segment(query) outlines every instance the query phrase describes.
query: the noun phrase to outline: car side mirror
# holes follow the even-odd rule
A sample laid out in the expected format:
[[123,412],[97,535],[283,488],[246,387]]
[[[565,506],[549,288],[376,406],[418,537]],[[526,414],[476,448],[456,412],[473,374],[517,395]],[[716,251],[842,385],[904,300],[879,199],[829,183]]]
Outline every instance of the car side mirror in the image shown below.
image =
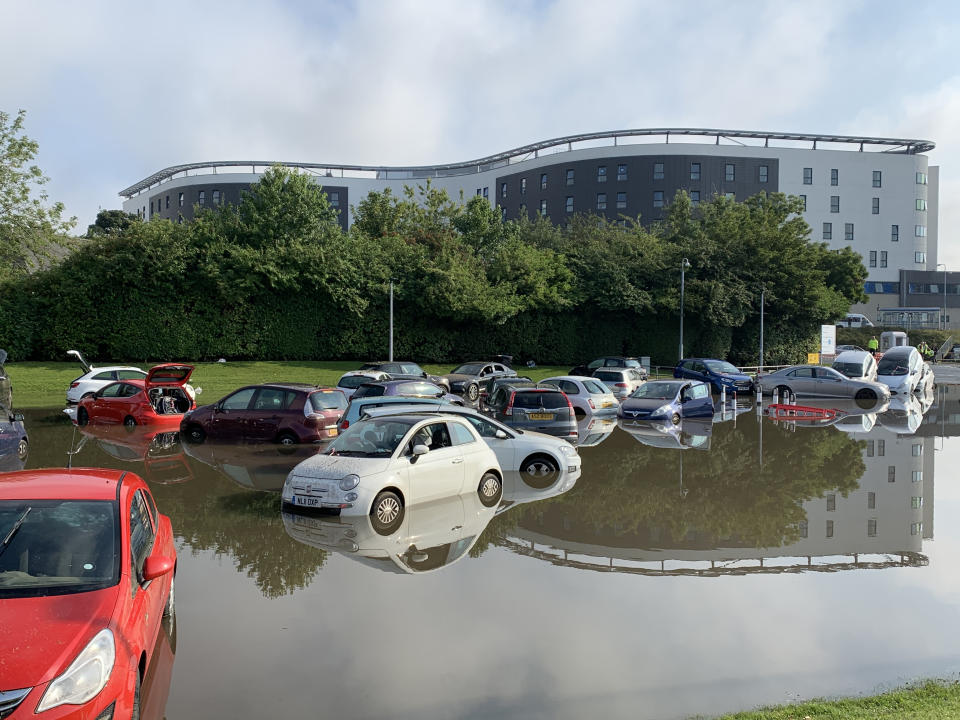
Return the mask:
[[427,454],[429,450],[428,446],[423,444],[415,444],[412,449],[412,454],[415,456],[419,456]]
[[144,582],[158,578],[170,572],[174,569],[175,562],[171,557],[156,555],[152,555],[145,560],[143,567],[142,574]]
[[496,438],[499,439],[504,440],[502,439],[507,439],[508,437],[507,433],[503,430],[501,429],[497,429],[495,435]]

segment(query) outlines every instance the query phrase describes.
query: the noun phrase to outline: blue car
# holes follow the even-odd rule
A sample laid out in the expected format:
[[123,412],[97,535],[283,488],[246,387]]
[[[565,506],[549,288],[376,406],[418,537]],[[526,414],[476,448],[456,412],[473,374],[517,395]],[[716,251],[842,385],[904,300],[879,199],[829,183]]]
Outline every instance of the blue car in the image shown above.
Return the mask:
[[727,393],[735,392],[741,394],[754,393],[754,383],[751,377],[745,374],[728,362],[716,359],[688,358],[680,361],[674,369],[674,378],[697,380],[709,383],[715,393],[720,393],[722,388],[726,388]]
[[618,414],[624,421],[665,422],[680,423],[682,418],[697,417],[713,417],[714,407],[709,385],[703,382],[679,380],[647,381],[635,390],[622,402]]

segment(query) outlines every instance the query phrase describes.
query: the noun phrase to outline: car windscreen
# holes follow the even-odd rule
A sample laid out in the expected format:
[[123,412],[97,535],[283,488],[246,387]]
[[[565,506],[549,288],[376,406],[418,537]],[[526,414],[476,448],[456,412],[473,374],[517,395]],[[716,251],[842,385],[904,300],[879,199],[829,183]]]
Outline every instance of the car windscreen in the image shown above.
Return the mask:
[[594,376],[598,379],[607,382],[623,382],[622,372],[616,371],[595,371]]
[[845,362],[834,362],[832,367],[839,372],[848,377],[863,377],[863,363]]
[[353,424],[333,441],[323,453],[329,455],[341,455],[355,457],[387,457],[391,456],[411,427],[419,419],[402,417],[385,417],[383,418],[369,418]]
[[0,500],[0,543],[6,542],[6,546],[0,546],[0,598],[58,595],[99,590],[116,584],[119,580],[120,554],[118,512],[117,504],[112,501],[68,500]]
[[635,390],[629,397],[640,399],[672,399],[676,396],[683,384],[678,382],[647,382]]
[[622,359],[621,363],[623,367],[636,368],[640,368],[641,366],[640,362],[635,359]]
[[319,412],[332,409],[341,409],[346,407],[346,399],[342,393],[337,391],[320,391],[311,394],[309,397],[309,403],[315,412]]
[[358,387],[353,396],[353,398],[373,397],[385,395],[385,386],[368,384],[363,384]]
[[464,364],[454,369],[451,374],[478,375],[485,366],[481,364]]
[[888,376],[906,375],[908,371],[907,361],[906,358],[894,358],[882,357],[878,364],[878,374]]
[[710,371],[717,373],[725,373],[740,374],[740,370],[728,362],[712,360],[708,360],[704,363]]
[[609,394],[609,389],[594,380],[583,380],[582,383],[588,392],[592,394]]
[[564,394],[560,392],[538,391],[533,392],[517,392],[513,399],[513,407],[524,409],[559,409],[568,407],[568,403]]

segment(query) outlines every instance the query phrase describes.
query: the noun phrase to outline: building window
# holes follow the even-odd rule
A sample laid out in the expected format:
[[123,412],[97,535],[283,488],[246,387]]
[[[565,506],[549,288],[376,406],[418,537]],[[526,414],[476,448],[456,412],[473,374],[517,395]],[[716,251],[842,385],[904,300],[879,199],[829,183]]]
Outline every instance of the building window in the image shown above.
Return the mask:
[[659,208],[663,207],[664,203],[664,195],[663,191],[654,191],[653,196],[653,205],[655,208]]
[[205,191],[201,190],[198,194],[198,203],[201,207],[205,205]]
[[854,223],[845,223],[845,241],[850,242],[854,241]]
[[868,509],[876,509],[876,492],[868,492],[867,503]]
[[178,221],[177,219],[178,224],[182,224],[183,222],[183,216],[182,214],[178,214]]
[[759,165],[759,183],[767,183],[768,181],[769,169],[767,165]]
[[527,183],[526,178],[521,178],[520,183],[520,192],[521,196],[526,194],[526,189]]
[[926,226],[920,225],[915,225],[915,237],[925,237],[927,234],[926,230]]
[[501,220],[502,222],[506,222],[507,218],[507,212],[506,208],[501,206],[500,208],[501,214]]
[[834,520],[826,520],[826,538],[834,538]]
[[922,455],[922,443],[913,443],[911,449],[913,457],[918,457]]
[[911,523],[911,535],[918,535],[922,534],[923,525],[922,522]]
[[799,530],[799,534],[801,538],[808,538],[808,520],[804,520],[800,521],[798,529]]
[[927,211],[927,200],[919,198],[916,201],[916,211]]
[[500,194],[501,198],[506,198],[507,196],[507,184],[506,182],[502,182],[500,188]]
[[807,196],[805,195],[800,195],[799,197],[801,201],[802,205],[802,211],[807,211]]
[[548,177],[547,173],[542,173],[540,177],[540,190],[546,190],[548,185]]
[[893,464],[888,467],[888,483],[894,483],[896,480],[896,468]]
[[574,183],[575,174],[573,169],[566,169],[566,185],[571,187]]
[[838,178],[839,174],[838,169],[831,169],[831,180],[830,182],[831,186],[838,186],[839,182]]
[[480,197],[482,193],[482,188],[477,188],[476,191],[475,195],[478,197]]
[[565,211],[569,213],[574,211],[574,198],[571,196],[567,196],[565,203]]
[[607,197],[606,193],[597,193],[597,199],[596,206],[598,210],[606,210],[607,204]]
[[917,483],[922,482],[923,476],[923,470],[913,470],[912,473],[912,482]]
[[335,208],[339,208],[340,204],[339,195],[339,191],[328,192],[328,196],[329,202],[331,207]]
[[808,185],[812,185],[813,177],[813,172],[812,168],[803,168],[803,184]]
[[829,512],[836,510],[836,494],[827,494],[826,499],[826,510]]
[[871,250],[869,253],[869,267],[877,267],[877,251]]
[[920,496],[911,496],[911,509],[917,510],[918,509],[922,509],[923,505],[923,498]]
[[872,173],[872,185],[874,188],[878,188],[882,187],[882,173],[878,170],[873,170]]
[[150,213],[151,215],[154,214],[154,203],[152,199],[150,202]]
[[169,209],[170,205],[170,196],[166,194],[165,199],[165,209]]
[[868,537],[876,537],[877,533],[877,521],[874,517],[867,520],[867,533]]
[[616,205],[617,209],[625,209],[627,204],[627,196],[626,192],[618,192],[616,198]]
[[597,171],[597,182],[607,182],[607,170],[606,166],[598,166]]
[[880,210],[880,201],[879,197],[873,197],[872,200],[872,214],[879,214]]
[[540,201],[540,215],[545,217],[547,214],[547,201],[548,200],[544,199]]
[[828,222],[824,222],[822,230],[822,240],[832,240],[832,223]]
[[891,242],[899,242],[899,226],[894,224],[895,225],[891,225]]
[[840,197],[835,195],[830,196],[830,213],[840,213]]
[[660,180],[664,179],[664,163],[660,162],[661,163],[654,163],[653,170],[653,180]]
[[178,195],[178,207],[183,207],[184,203],[184,194],[185,193],[181,192]]
[[724,197],[731,200],[735,200],[735,196],[736,197],[734,192],[726,192],[725,194],[724,192]]
[[879,458],[885,456],[885,440],[879,439],[877,442],[877,454]]
[[691,203],[693,207],[699,206],[700,202],[700,191],[695,190],[690,192]]
[[875,445],[873,440],[867,440],[866,453],[866,457],[870,458],[874,456]]
[[701,178],[701,163],[691,163],[690,168],[690,179],[699,181]]
[[927,174],[922,172],[916,172],[916,184],[923,185],[928,184]]
[[885,269],[888,265],[888,251],[880,251],[880,267]]
[[213,203],[215,206],[220,204],[221,195],[219,189],[214,189],[212,195]]
[[617,171],[617,181],[626,181],[628,178],[628,172],[626,164],[618,164]]
[[730,182],[735,181],[735,165],[731,163],[727,163],[725,166],[725,181]]

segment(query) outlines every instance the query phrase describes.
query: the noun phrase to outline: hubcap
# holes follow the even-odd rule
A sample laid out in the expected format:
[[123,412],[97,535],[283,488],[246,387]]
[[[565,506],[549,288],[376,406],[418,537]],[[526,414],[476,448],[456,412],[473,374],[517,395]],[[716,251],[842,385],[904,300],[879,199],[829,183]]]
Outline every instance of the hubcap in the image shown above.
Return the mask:
[[499,483],[495,477],[487,477],[483,483],[481,490],[484,496],[488,498],[494,497],[498,491],[499,487]]
[[544,462],[538,461],[529,465],[527,469],[527,474],[534,477],[541,477],[549,475],[553,472],[553,468]]
[[293,439],[289,436],[283,436],[280,441],[282,445],[292,445],[293,443]]
[[385,498],[378,504],[376,513],[379,521],[385,524],[390,524],[396,519],[399,513],[399,503],[393,498]]

